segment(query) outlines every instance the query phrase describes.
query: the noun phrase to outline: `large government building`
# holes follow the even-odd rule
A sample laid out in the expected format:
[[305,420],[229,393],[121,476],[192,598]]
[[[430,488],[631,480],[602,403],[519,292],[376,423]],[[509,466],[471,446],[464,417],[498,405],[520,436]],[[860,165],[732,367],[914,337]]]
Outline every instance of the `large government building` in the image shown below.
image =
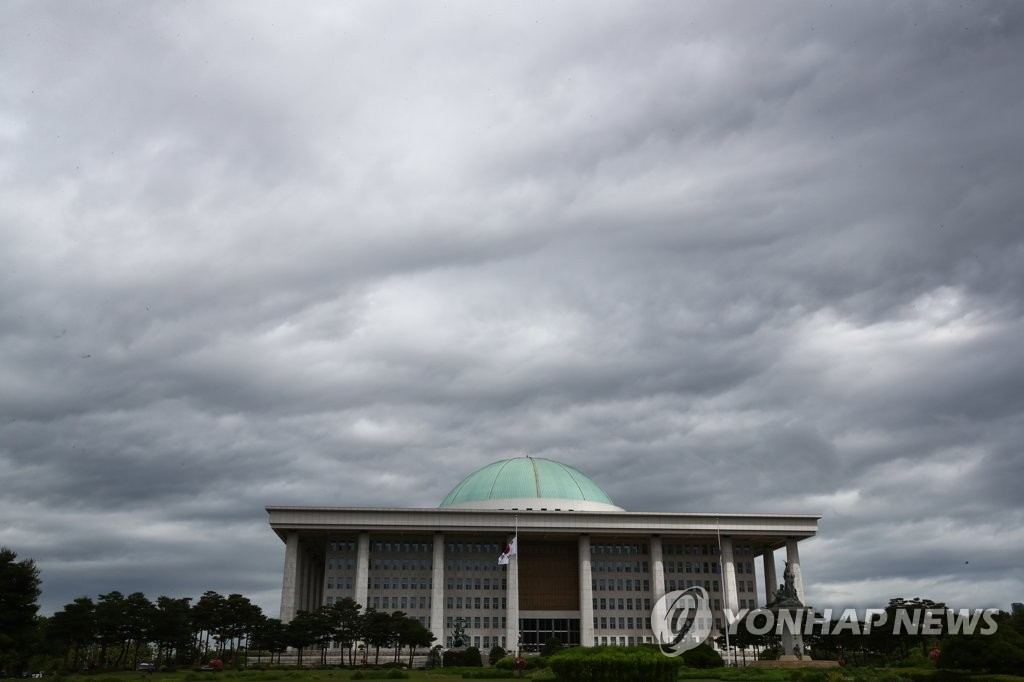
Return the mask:
[[[299,610],[311,610],[349,596],[364,607],[387,611],[400,610],[420,620],[444,644],[450,644],[457,619],[461,618],[471,643],[485,651],[496,644],[506,648],[542,644],[552,635],[569,645],[630,644],[653,641],[649,619],[654,602],[667,592],[702,585],[710,595],[717,629],[724,623],[722,609],[756,608],[772,597],[778,586],[776,550],[783,549],[794,570],[797,595],[804,601],[798,541],[815,536],[819,516],[792,515],[632,512],[615,505],[602,488],[579,470],[552,460],[526,457],[498,461],[470,474],[455,486],[437,508],[267,507],[270,525],[286,545],[280,618],[287,623]],[[516,532],[518,550],[504,566],[496,560]],[[763,584],[758,591],[754,561],[763,556]]]

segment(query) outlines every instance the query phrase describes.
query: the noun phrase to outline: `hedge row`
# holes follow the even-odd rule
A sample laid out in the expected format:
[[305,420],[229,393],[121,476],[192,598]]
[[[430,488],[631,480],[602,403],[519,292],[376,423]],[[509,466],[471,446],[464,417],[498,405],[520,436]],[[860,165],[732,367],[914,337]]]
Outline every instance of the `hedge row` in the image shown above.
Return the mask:
[[677,658],[666,657],[654,650],[646,648],[595,647],[569,649],[549,658],[548,663],[558,679],[567,682],[674,682],[683,663]]

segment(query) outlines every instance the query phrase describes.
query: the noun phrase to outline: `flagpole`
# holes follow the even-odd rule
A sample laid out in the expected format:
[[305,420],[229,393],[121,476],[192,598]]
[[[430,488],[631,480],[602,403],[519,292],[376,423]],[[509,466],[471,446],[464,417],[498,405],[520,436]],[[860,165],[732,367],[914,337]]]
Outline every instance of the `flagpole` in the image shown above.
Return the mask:
[[[727,610],[731,607],[728,602],[729,592],[727,584],[727,578],[724,564],[720,530],[720,519],[716,516],[716,531],[718,543],[719,555],[719,566],[721,577],[721,583],[724,609]],[[729,626],[728,621],[723,611],[723,621],[725,625],[726,655],[726,666],[730,665],[730,649]]]

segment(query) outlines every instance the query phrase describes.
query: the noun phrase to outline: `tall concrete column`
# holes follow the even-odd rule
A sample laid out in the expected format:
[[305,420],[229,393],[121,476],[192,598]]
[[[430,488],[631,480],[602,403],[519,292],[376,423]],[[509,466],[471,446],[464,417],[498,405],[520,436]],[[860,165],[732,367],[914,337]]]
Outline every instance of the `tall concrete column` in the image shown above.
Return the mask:
[[[651,583],[652,605],[651,622],[658,623],[664,623],[668,614],[660,600],[665,594],[665,582],[663,560],[662,544],[660,536],[651,536],[650,541],[651,571]],[[670,642],[658,642],[659,637],[655,633],[655,643],[662,643],[667,644]]]
[[286,548],[283,573],[283,579],[280,612],[280,620],[284,623],[290,622],[294,617],[297,606],[299,584],[298,563],[298,534],[290,531],[286,536],[285,548]]
[[506,650],[519,651],[519,595],[518,572],[518,553],[509,557],[509,562],[506,567],[507,588],[506,593],[507,604],[506,615]]
[[[733,545],[731,537],[721,537],[721,544],[722,575],[723,583],[722,587],[723,601],[723,614],[725,609],[730,609],[735,613],[739,608],[739,602],[733,553]],[[727,623],[724,617],[722,623]]]
[[297,571],[298,577],[298,583],[296,607],[297,612],[308,610],[308,600],[309,578],[307,554],[301,542],[298,549],[298,567]]
[[765,588],[765,604],[771,603],[774,599],[778,588],[779,583],[777,579],[774,552],[772,548],[766,548],[762,555],[764,571],[763,572]]
[[787,538],[786,545],[788,561],[794,576],[794,585],[800,602],[806,604],[799,557],[798,542],[796,538]]
[[594,646],[594,624],[591,552],[590,536],[586,534],[581,534],[578,539],[579,553],[579,599],[580,621],[580,645],[586,647]]
[[650,541],[652,594],[654,601],[665,595],[665,580],[663,560],[662,544],[660,536],[651,536]]
[[[325,583],[326,579],[325,562],[325,558],[319,558],[316,554],[310,553],[310,562],[313,574],[312,591],[312,599],[311,610],[316,610],[325,604]],[[326,550],[323,555],[325,557]]]
[[301,549],[304,565],[303,598],[304,610],[309,611],[315,610],[315,606],[314,602],[317,587],[316,582],[316,572],[312,554],[308,549]]
[[355,601],[361,606],[364,611],[369,606],[368,601],[369,566],[370,544],[369,532],[360,532],[357,543],[357,548],[356,569],[354,587]]
[[444,614],[445,582],[445,544],[444,533],[434,533],[433,542],[432,575],[430,624],[429,628],[436,639],[436,643],[446,647],[446,638]]

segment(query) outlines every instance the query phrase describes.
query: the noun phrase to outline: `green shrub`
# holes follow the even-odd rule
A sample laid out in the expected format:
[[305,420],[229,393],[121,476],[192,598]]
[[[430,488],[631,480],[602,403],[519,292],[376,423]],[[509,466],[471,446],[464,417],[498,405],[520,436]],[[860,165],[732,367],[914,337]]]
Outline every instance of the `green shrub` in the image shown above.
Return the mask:
[[595,647],[591,648],[575,648],[563,651],[547,660],[557,679],[567,682],[674,682],[683,663],[676,658],[663,656],[650,648],[634,647]]
[[561,640],[557,637],[553,636],[546,640],[541,653],[546,657],[556,654],[563,648]]
[[470,647],[462,651],[454,650],[448,650],[443,653],[443,664],[445,668],[456,667],[483,667],[483,660],[479,649],[475,647]]
[[[539,669],[547,666],[547,659],[535,656],[529,656],[522,658],[526,663],[525,670],[530,670]],[[504,670],[515,670],[515,657],[510,655],[500,659],[494,664],[496,668]]]
[[720,654],[713,649],[710,645],[703,643],[694,648],[684,652],[681,656],[683,664],[688,667],[702,669],[720,668],[724,666],[724,662]]
[[488,656],[488,661],[491,666],[496,665],[497,661],[505,657],[506,653],[504,649],[500,646],[496,645],[490,649]]

